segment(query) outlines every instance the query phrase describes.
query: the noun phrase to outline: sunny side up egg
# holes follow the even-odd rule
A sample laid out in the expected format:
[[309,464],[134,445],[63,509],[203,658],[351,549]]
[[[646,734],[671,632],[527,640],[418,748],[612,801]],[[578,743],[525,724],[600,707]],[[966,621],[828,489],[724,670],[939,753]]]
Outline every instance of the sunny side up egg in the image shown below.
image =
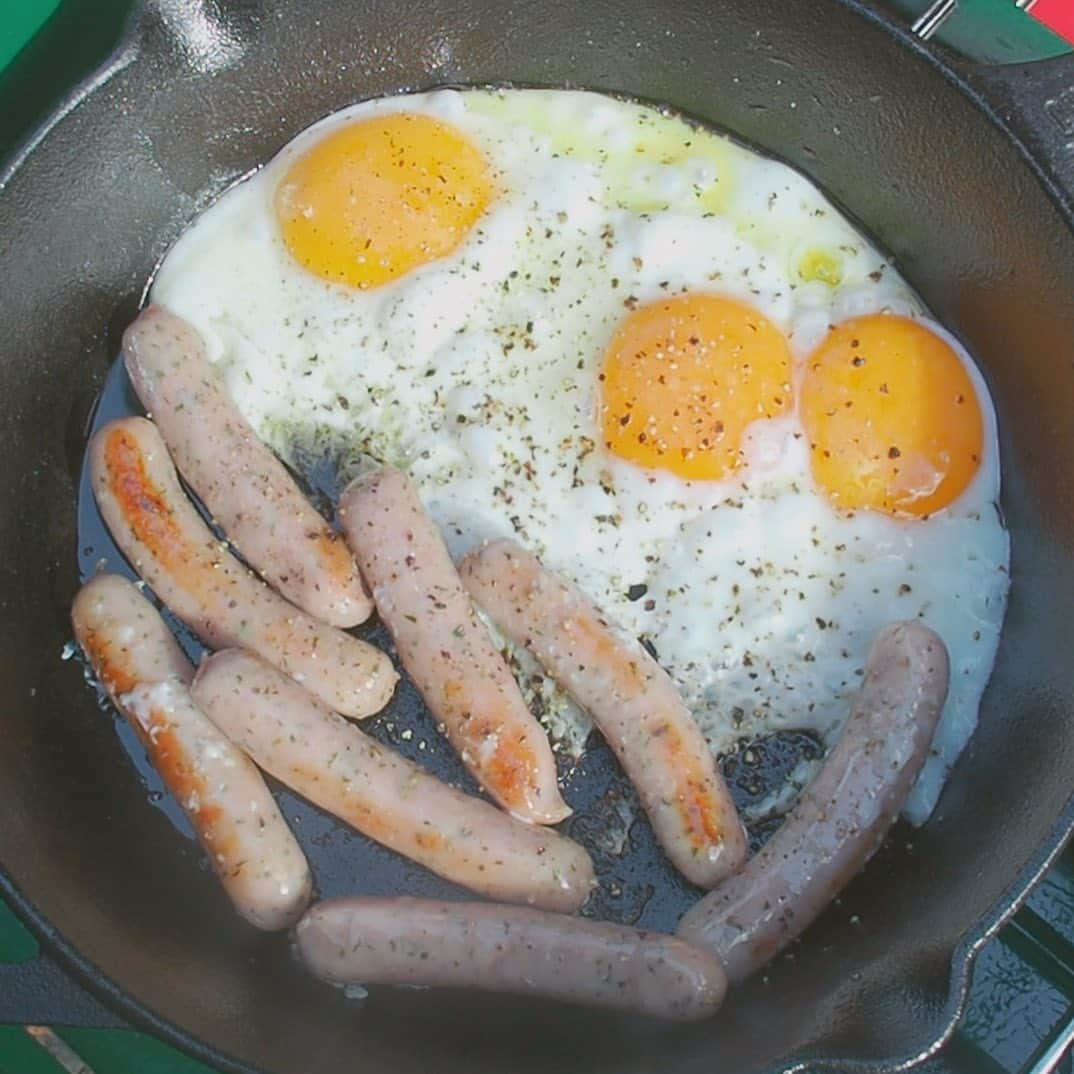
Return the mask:
[[[614,622],[647,642],[676,681],[716,751],[776,729],[809,728],[830,741],[838,734],[873,634],[890,619],[920,617],[943,636],[952,654],[953,683],[934,750],[905,812],[918,823],[930,815],[947,771],[972,733],[999,639],[1008,583],[1009,542],[998,511],[999,467],[994,415],[983,381],[962,346],[935,324],[895,269],[801,176],[714,133],[650,108],[586,92],[441,91],[363,103],[314,125],[199,218],[162,262],[151,296],[200,328],[239,406],[262,436],[296,467],[327,454],[346,476],[372,458],[407,468],[456,555],[485,538],[512,535],[582,586]],[[579,752],[589,729],[582,715],[522,661],[528,687],[564,748]]]

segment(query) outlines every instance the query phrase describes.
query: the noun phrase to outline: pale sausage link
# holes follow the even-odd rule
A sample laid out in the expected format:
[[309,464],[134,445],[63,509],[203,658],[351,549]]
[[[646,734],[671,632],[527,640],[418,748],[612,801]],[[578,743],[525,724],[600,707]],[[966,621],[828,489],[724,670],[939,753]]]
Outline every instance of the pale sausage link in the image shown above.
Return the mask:
[[242,645],[255,651],[303,683],[336,710],[354,718],[379,712],[389,700],[398,678],[386,655],[363,641],[315,620],[286,601],[235,559],[224,543],[215,537],[184,494],[160,434],[152,423],[139,417],[112,421],[95,435],[89,446],[91,484],[103,519],[124,554],[161,600],[208,645],[215,647]]
[[268,930],[282,929],[293,923],[309,903],[312,881],[306,859],[257,769],[196,706],[187,687],[194,674],[162,618],[131,582],[114,575],[101,575],[83,587],[73,603],[72,616],[76,637],[109,696],[138,733],[157,772],[188,817],[209,860],[237,911],[254,926]]
[[242,555],[277,591],[315,618],[335,626],[349,627],[365,621],[372,612],[372,601],[364,591],[355,561],[339,536],[308,502],[282,463],[257,436],[231,399],[209,361],[203,340],[190,324],[161,307],[150,306],[126,329],[123,344],[125,364],[138,396],[159,429],[180,472]]
[[562,820],[571,812],[559,794],[555,759],[543,728],[528,709],[517,684],[483,624],[479,622],[438,529],[424,509],[412,483],[401,471],[384,468],[353,481],[340,499],[340,520],[348,541],[357,556],[381,618],[392,633],[400,659],[457,752],[482,787],[505,808],[522,819],[547,824]]
[[889,624],[875,639],[866,666],[866,675],[843,733],[821,769],[770,841],[739,873],[698,902],[682,919],[677,934],[690,942],[709,948],[722,959],[732,983],[742,980],[774,956],[805,929],[858,872],[877,849],[911,789],[928,753],[949,685],[949,659],[942,639],[918,621]]
[[265,770],[303,796],[377,842],[474,891],[500,900],[524,902],[550,909],[574,911],[586,900],[593,885],[593,867],[584,849],[555,832],[518,821],[488,803],[446,785],[329,710],[303,688],[255,656],[237,649],[215,654],[202,663],[191,691],[212,720]]
[[506,539],[494,541],[465,559],[459,570],[472,596],[511,641],[528,649],[552,676],[590,714],[636,788],[657,837],[671,861],[686,878],[703,887],[711,887],[740,866],[746,854],[745,836],[732,800],[709,747],[668,675],[636,640],[615,632],[578,588],[547,571],[532,554]]
[[425,899],[353,897],[324,902],[312,908],[295,928],[297,953],[316,975],[336,984],[382,984],[463,987],[554,999],[680,1021],[696,1021],[710,1016],[720,1007],[726,988],[726,976],[716,958],[675,938],[619,925],[520,908],[478,903],[439,902]]

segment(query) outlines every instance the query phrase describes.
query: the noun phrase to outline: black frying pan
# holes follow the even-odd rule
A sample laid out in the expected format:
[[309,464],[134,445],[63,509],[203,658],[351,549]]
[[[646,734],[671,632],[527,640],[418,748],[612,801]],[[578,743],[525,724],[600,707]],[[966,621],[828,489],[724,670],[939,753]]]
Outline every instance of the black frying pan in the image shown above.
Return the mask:
[[[1074,594],[1074,310],[1074,60],[997,71],[976,70],[926,50],[871,5],[854,0],[532,0],[528,3],[373,0],[243,0],[218,7],[205,0],[145,0],[108,68],[77,92],[14,160],[0,187],[0,504],[0,888],[67,964],[127,1016],[224,1068],[291,1074],[485,1074],[652,1074],[794,1068],[887,1070],[937,1045],[959,1014],[973,953],[1019,902],[1071,829],[1074,669],[1067,629]],[[153,265],[187,221],[219,191],[320,115],[363,97],[441,83],[504,82],[597,88],[668,103],[725,128],[806,170],[892,251],[940,319],[963,337],[982,363],[1000,416],[1006,509],[1014,544],[1014,589],[999,661],[977,734],[926,828],[903,829],[793,952],[739,991],[711,1024],[675,1028],[494,996],[379,991],[361,1008],[299,972],[282,941],[242,927],[168,814],[148,806],[140,780],[73,661],[59,662],[79,570],[76,498],[85,422]],[[312,857],[322,892],[443,891],[445,886],[283,795]],[[668,928],[690,895],[665,872],[641,824],[632,865],[603,862],[600,912]],[[622,783],[599,749],[567,785],[583,826],[598,819],[601,796]],[[0,1012],[29,1018],[9,997],[31,995],[8,970]],[[89,528],[81,568],[110,551]],[[121,379],[112,378],[105,407],[129,407]],[[403,719],[425,719],[407,694]],[[606,881],[618,868],[626,899]]]

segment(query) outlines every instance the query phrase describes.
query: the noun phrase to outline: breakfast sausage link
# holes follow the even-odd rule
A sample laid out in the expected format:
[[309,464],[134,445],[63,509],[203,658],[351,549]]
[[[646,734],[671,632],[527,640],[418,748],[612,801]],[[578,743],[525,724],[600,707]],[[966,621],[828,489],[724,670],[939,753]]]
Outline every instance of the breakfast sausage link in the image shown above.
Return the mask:
[[353,559],[342,540],[306,499],[282,463],[257,436],[226,391],[207,356],[203,340],[191,325],[162,307],[150,306],[125,331],[123,345],[125,364],[138,396],[160,431],[180,472],[245,559],[282,595],[315,618],[339,627],[351,627],[366,620],[373,609]]
[[677,935],[719,955],[732,982],[739,982],[760,967],[803,931],[858,872],[880,844],[911,789],[925,759],[947,695],[950,662],[942,639],[918,621],[889,624],[875,639],[867,663],[865,678],[840,740],[775,835],[739,873],[697,903],[682,919]]
[[283,599],[232,556],[224,543],[216,538],[184,494],[160,434],[152,423],[139,417],[113,421],[96,434],[89,446],[91,484],[103,519],[126,557],[167,606],[211,647],[244,646],[255,651],[318,694],[329,706],[351,717],[363,717],[379,711],[389,700],[398,678],[387,657],[374,647],[337,629],[318,622]]
[[301,687],[250,653],[229,649],[203,661],[192,688],[195,699],[224,733],[242,746],[261,767],[303,796],[372,839],[452,881],[491,898],[529,903],[553,910],[574,911],[587,899],[593,884],[593,867],[584,849],[552,831],[517,821],[488,803],[446,785],[327,709]]
[[113,700],[131,691],[140,684],[174,681],[189,685],[194,676],[194,669],[160,614],[134,583],[118,575],[100,574],[82,587],[73,602],[72,620],[77,640],[93,666],[97,680]]
[[747,852],[744,830],[709,747],[668,675],[637,642],[615,633],[589,600],[575,587],[545,570],[533,555],[507,539],[492,542],[468,556],[459,569],[471,595],[509,639],[526,648],[590,715],[609,743],[638,792],[657,837],[671,861],[687,879],[709,888],[740,866]]
[[159,614],[132,583],[116,575],[101,575],[85,585],[73,603],[72,618],[76,636],[104,689],[138,733],[156,770],[185,812],[236,910],[254,926],[269,931],[292,925],[309,903],[312,881],[306,859],[257,769],[195,705],[188,687],[194,673]]
[[542,997],[681,1021],[709,1018],[720,1006],[726,990],[726,977],[718,959],[675,938],[628,927],[522,908],[408,898],[351,897],[314,905],[297,926],[295,936],[297,953],[316,975],[335,984],[380,984],[464,987]]
[[516,683],[483,624],[479,622],[440,533],[423,508],[414,486],[402,472],[386,468],[354,480],[340,499],[340,518],[347,540],[355,552],[380,614],[393,636],[402,663],[453,746],[483,788],[505,808],[522,819],[546,824],[560,821],[571,812],[559,794],[555,759],[545,732],[529,710]]

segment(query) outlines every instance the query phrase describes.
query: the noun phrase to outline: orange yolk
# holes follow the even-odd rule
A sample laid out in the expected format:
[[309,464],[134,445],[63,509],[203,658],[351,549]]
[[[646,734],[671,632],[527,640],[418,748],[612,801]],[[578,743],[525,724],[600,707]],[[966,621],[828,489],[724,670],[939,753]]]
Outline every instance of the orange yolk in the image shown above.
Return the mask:
[[616,455],[639,466],[662,469],[688,480],[721,480],[732,474],[742,461],[742,436],[751,422],[787,413],[792,406],[790,352],[784,335],[758,311],[737,300],[698,292],[639,307],[621,324],[605,355],[602,373],[602,429],[605,446]]
[[979,467],[983,449],[984,421],[973,382],[961,358],[947,342],[916,321],[900,316],[878,314],[853,319],[833,328],[808,361],[800,391],[802,422],[810,443],[813,476],[835,506],[847,509],[872,509],[892,515],[926,516],[949,505],[968,487]]
[[420,114],[400,113],[359,120],[328,134],[293,164],[277,188],[275,209],[284,240],[292,255],[309,271],[324,279],[364,289],[384,285],[419,266],[448,255],[460,245],[493,198],[493,184],[484,155],[458,131],[442,121]]

